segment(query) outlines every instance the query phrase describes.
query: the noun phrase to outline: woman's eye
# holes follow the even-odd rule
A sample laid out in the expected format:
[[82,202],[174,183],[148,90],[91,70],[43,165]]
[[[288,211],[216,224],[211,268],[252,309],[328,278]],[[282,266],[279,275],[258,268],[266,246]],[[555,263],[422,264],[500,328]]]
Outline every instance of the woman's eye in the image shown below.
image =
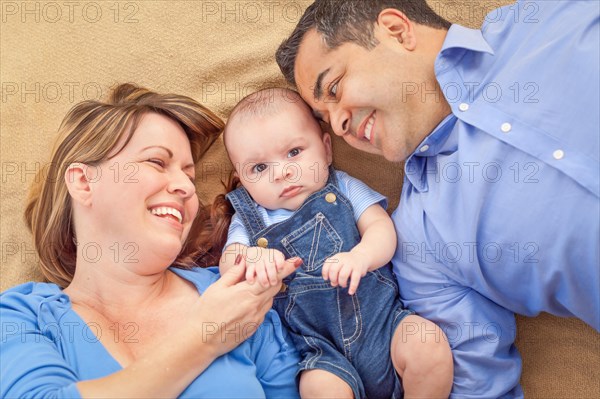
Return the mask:
[[266,169],[267,167],[267,165],[263,163],[259,163],[261,164],[256,164],[253,168],[254,172],[259,173],[260,173]]
[[155,164],[161,167],[163,167],[165,166],[165,162],[159,159],[149,159],[148,162]]
[[288,154],[288,158],[294,157],[300,154],[301,150],[299,148],[295,148],[291,150],[290,150]]

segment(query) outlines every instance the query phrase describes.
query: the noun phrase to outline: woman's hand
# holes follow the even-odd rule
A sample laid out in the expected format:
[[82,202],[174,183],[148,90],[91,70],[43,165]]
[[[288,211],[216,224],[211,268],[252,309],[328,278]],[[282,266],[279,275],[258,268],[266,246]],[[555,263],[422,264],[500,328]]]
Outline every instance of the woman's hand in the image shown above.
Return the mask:
[[192,312],[194,320],[198,323],[196,341],[205,349],[212,348],[215,358],[232,350],[252,335],[264,319],[267,312],[272,306],[273,298],[281,288],[281,281],[296,270],[303,262],[298,258],[291,258],[283,262],[283,267],[277,271],[277,284],[267,287],[257,284],[251,284],[245,280],[245,263],[243,255],[238,255],[236,263],[202,294],[197,308]]

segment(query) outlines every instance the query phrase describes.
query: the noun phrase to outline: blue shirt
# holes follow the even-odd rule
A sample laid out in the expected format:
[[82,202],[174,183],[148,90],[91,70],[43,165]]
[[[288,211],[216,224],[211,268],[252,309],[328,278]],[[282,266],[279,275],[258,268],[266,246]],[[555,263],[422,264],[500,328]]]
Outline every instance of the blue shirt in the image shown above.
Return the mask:
[[[80,381],[103,377],[121,370],[120,364],[114,359],[97,338],[98,333],[110,334],[114,331],[99,331],[91,322],[89,326],[72,310],[69,297],[55,284],[39,283],[27,283],[5,291],[0,297],[0,314],[2,358],[0,364],[0,397],[80,398],[80,394],[75,384]],[[281,327],[281,323],[275,311],[269,311],[264,322],[255,334],[229,353],[218,358],[181,393],[181,398],[263,398],[267,397],[294,398],[299,397],[296,384],[299,356]],[[205,269],[184,270],[172,268],[173,272],[194,284],[200,294],[217,279],[217,275]]]
[[534,317],[542,310],[560,316],[577,317],[600,330],[600,209],[599,26],[600,6],[597,1],[524,1],[490,12],[480,31],[452,25],[435,63],[435,74],[452,111],[405,161],[405,177],[400,204],[393,216],[400,241],[393,262],[404,304],[444,328],[451,345],[455,361],[454,397],[519,397],[520,357],[514,345],[515,327],[514,312]]
[[[363,182],[351,176],[344,172],[335,170],[339,191],[349,200],[353,208],[356,223],[364,211],[373,204],[378,204],[385,209],[387,208],[387,198],[373,190]],[[233,243],[238,243],[248,246],[250,245],[248,233],[238,213],[233,216],[228,232],[228,238],[223,250]],[[267,226],[284,221],[291,217],[296,212],[284,209],[270,210],[256,204],[256,208],[266,225]]]

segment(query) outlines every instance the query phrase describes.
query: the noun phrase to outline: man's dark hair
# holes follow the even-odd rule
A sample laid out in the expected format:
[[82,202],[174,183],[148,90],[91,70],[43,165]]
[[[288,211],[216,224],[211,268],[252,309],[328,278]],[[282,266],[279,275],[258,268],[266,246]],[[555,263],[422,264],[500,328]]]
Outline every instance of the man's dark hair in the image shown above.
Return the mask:
[[435,28],[446,29],[450,28],[450,23],[434,12],[424,0],[315,0],[305,11],[291,35],[279,47],[276,53],[276,60],[286,80],[295,86],[294,71],[294,66],[300,44],[306,33],[313,28],[322,35],[325,45],[332,50],[347,42],[353,42],[370,50],[378,44],[373,32],[374,25],[380,12],[387,8],[394,8],[402,12],[413,22]]

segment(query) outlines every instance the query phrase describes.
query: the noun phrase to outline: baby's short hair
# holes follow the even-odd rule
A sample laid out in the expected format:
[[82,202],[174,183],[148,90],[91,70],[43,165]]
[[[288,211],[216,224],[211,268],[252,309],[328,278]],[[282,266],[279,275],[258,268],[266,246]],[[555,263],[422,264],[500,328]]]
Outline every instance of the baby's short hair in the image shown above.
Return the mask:
[[263,89],[246,96],[233,108],[228,119],[224,132],[225,137],[229,129],[233,122],[244,119],[248,117],[261,117],[270,116],[283,111],[284,107],[291,104],[303,108],[308,114],[312,116],[312,110],[296,91],[285,88],[278,87]]

